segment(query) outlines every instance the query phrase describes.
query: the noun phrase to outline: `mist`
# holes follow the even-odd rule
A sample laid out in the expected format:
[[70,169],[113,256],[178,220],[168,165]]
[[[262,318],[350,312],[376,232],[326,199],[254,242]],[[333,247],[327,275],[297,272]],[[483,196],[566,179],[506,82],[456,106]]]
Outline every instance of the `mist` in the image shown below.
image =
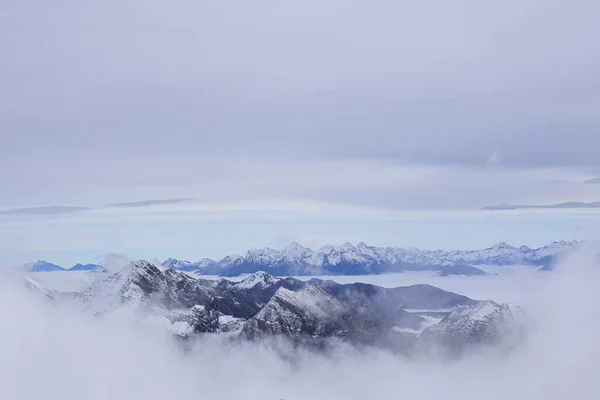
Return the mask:
[[599,276],[598,245],[592,242],[561,262],[556,272],[543,273],[543,284],[522,299],[530,320],[526,340],[511,351],[494,348],[486,348],[452,361],[432,358],[407,359],[386,351],[335,344],[327,354],[287,347],[285,342],[233,342],[223,337],[202,336],[182,346],[180,342],[162,331],[137,322],[125,314],[117,313],[105,318],[95,318],[48,301],[26,290],[13,280],[5,280],[0,289],[0,314],[3,320],[0,336],[0,399],[36,399],[41,397],[56,399],[200,399],[368,399],[395,399],[406,396],[423,399],[445,398],[450,399],[534,399],[595,398],[600,396],[600,382],[595,378],[599,349],[597,342],[600,331],[597,284]]

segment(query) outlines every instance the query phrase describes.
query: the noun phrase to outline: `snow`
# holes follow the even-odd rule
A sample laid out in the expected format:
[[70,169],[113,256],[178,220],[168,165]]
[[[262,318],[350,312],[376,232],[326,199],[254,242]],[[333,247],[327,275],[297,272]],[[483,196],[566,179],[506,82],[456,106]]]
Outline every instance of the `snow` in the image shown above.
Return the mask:
[[241,318],[237,318],[230,315],[220,315],[219,318],[219,324],[227,324],[238,320]]
[[33,289],[35,289],[50,298],[54,298],[54,294],[47,289],[38,282],[32,278],[27,276],[23,279],[25,279],[26,284],[30,286]]
[[439,323],[428,328],[425,332],[436,334],[447,334],[454,337],[469,338],[469,335],[481,335],[481,331],[485,331],[487,335],[497,336],[512,329],[518,321],[522,321],[522,309],[516,306],[508,304],[499,304],[487,299],[471,306],[459,307],[450,313]]
[[283,287],[279,288],[273,297],[265,307],[256,315],[258,319],[264,318],[268,319],[268,314],[273,311],[273,308],[278,309],[278,314],[285,314],[287,310],[280,310],[279,302],[290,304],[296,309],[302,310],[317,319],[323,319],[341,314],[344,310],[344,305],[322,290],[309,284],[306,288],[298,291],[292,291]]
[[106,279],[89,287],[88,289],[80,294],[80,299],[88,310],[93,313],[106,311],[115,308],[124,302],[134,304],[140,301],[143,296],[142,290],[136,285],[130,285],[134,270],[141,276],[147,273],[145,267],[152,265],[146,261],[140,261],[131,263]]
[[498,307],[498,304],[491,301],[482,301],[473,306],[469,307],[463,307],[456,310],[456,314],[460,316],[467,315],[471,319],[475,321],[483,321],[487,319],[490,315],[497,311]]
[[169,329],[170,332],[181,336],[185,336],[191,334],[193,331],[193,327],[187,322],[183,321],[179,321],[174,323],[173,323]]

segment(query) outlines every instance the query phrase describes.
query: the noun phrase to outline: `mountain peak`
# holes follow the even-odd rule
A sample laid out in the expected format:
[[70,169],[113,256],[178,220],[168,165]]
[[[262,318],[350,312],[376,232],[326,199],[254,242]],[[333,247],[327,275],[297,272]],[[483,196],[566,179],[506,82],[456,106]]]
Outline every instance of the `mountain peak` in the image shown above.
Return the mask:
[[305,249],[305,247],[301,245],[297,242],[295,241],[293,241],[284,248],[284,251],[291,251]]
[[106,270],[103,266],[95,264],[83,264],[79,263],[75,265],[68,269],[68,271],[83,271],[102,272],[106,272]]
[[356,249],[356,245],[355,247],[351,242],[345,241],[340,247],[340,249],[345,250],[352,250]]
[[280,287],[275,293],[270,301],[265,308],[265,312],[271,307],[278,308],[283,303],[290,305],[298,313],[305,315],[310,315],[314,318],[320,319],[333,318],[338,316],[347,310],[347,306],[336,299],[319,287],[310,284],[299,290],[290,290],[284,287]]
[[285,256],[289,256],[296,257],[304,255],[306,253],[313,253],[311,249],[305,247],[294,241],[284,248],[282,252]]
[[29,264],[24,267],[29,272],[40,272],[61,271],[65,271],[65,269],[58,265],[48,262],[44,260],[39,260]]
[[281,279],[276,278],[266,272],[262,271],[259,271],[247,277],[241,281],[234,285],[237,289],[241,289],[248,290],[256,288],[265,289],[274,285]]
[[157,266],[156,266],[152,263],[146,260],[136,260],[138,261],[134,261],[130,264],[132,268],[132,271],[140,273],[141,272],[149,271],[154,272],[160,272],[160,271]]
[[506,242],[503,241],[495,244],[490,248],[493,249],[514,249],[514,247],[513,247]]

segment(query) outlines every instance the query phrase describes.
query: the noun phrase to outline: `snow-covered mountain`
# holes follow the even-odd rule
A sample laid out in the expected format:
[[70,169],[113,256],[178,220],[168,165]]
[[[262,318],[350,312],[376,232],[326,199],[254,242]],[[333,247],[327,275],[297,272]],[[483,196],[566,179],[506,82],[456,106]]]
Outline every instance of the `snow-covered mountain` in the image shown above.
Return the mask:
[[[28,276],[24,283],[35,293],[58,302],[65,301],[79,306],[83,311],[97,315],[126,314],[143,323],[158,324],[175,335],[187,337],[195,334],[220,333],[235,339],[245,340],[276,336],[283,336],[296,343],[320,347],[333,338],[355,344],[383,347],[404,351],[419,342],[418,334],[425,330],[424,337],[439,339],[442,344],[447,336],[467,344],[492,334],[501,335],[504,309],[492,302],[481,302],[428,285],[386,288],[368,284],[343,284],[316,279],[306,282],[291,277],[277,278],[263,271],[252,274],[242,281],[195,279],[184,273],[171,269],[163,270],[147,261],[139,260],[78,293],[62,293],[48,290]],[[437,326],[427,328],[445,316]]]
[[189,271],[197,271],[203,274],[215,274],[225,276],[232,276],[264,270],[276,276],[329,274],[333,275],[368,274],[421,270],[439,271],[442,275],[476,275],[486,273],[476,265],[532,265],[549,268],[559,256],[573,250],[578,243],[574,241],[560,241],[535,249],[526,246],[514,247],[502,242],[484,250],[423,250],[412,248],[370,246],[362,242],[357,245],[346,243],[340,246],[326,246],[316,251],[294,243],[281,250],[276,250],[269,248],[248,251],[244,256],[232,255],[217,261],[204,259],[197,262],[181,261],[171,258],[162,263],[165,267]]
[[504,343],[509,345],[513,344],[515,340],[519,339],[524,327],[524,312],[520,307],[508,304],[499,304],[489,300],[478,302],[470,306],[456,308],[445,317],[437,324],[425,329],[420,336],[422,343],[435,344],[452,353],[458,353],[475,345]]
[[280,287],[265,306],[252,318],[245,323],[241,332],[243,337],[252,339],[259,337],[274,335],[282,335],[303,343],[314,343],[327,338],[333,338],[344,339],[354,343],[369,344],[376,344],[381,336],[380,325],[366,315],[361,313],[346,303],[333,297],[323,290],[313,285],[307,285],[302,289],[295,291]]

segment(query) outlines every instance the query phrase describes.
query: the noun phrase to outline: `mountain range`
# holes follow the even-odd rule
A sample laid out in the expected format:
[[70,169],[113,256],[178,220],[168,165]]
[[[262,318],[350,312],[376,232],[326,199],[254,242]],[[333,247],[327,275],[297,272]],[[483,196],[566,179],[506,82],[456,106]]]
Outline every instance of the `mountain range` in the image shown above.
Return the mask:
[[[204,275],[235,276],[252,273],[263,270],[275,276],[305,275],[359,275],[409,271],[436,271],[443,275],[481,275],[486,273],[477,266],[484,265],[504,266],[509,265],[526,265],[537,266],[545,270],[551,269],[557,258],[573,250],[578,241],[559,241],[534,249],[526,246],[514,247],[503,242],[482,250],[424,250],[413,248],[370,246],[361,242],[357,246],[347,242],[340,246],[328,245],[316,250],[293,243],[281,250],[266,248],[248,251],[243,255],[232,255],[216,260],[206,258],[193,262],[169,258],[162,263],[162,267],[185,271],[192,271]],[[53,271],[79,271],[83,270],[104,271],[104,267],[94,264],[76,265],[68,269],[43,261],[39,261],[25,266],[28,272]]]
[[535,249],[526,246],[514,247],[503,242],[482,250],[423,250],[412,248],[370,246],[361,242],[357,246],[347,242],[340,246],[325,246],[315,251],[294,242],[282,250],[267,248],[256,250],[249,250],[244,256],[234,255],[225,257],[217,261],[206,258],[196,262],[184,261],[170,258],[161,263],[164,267],[187,271],[195,271],[201,274],[227,276],[235,276],[264,270],[276,276],[299,275],[358,275],[408,271],[438,271],[443,275],[480,275],[486,273],[477,265],[531,265],[549,269],[558,257],[572,250],[578,243],[574,241],[560,241]]
[[38,261],[24,265],[23,268],[26,272],[45,272],[68,271],[85,271],[102,272],[106,272],[106,270],[103,266],[95,264],[77,264],[69,268],[65,268],[61,266],[42,260],[38,260]]
[[487,344],[500,340],[503,333],[521,325],[519,307],[498,304],[491,301],[482,302],[428,285],[387,288],[362,283],[341,284],[328,280],[314,279],[304,281],[289,277],[279,278],[262,271],[257,272],[240,281],[196,279],[173,269],[162,270],[148,261],[136,261],[78,293],[63,293],[47,289],[28,276],[25,285],[49,301],[73,303],[83,311],[95,315],[109,315],[114,312],[130,312],[139,322],[159,325],[179,338],[189,338],[202,334],[222,334],[233,340],[257,340],[272,337],[283,337],[295,343],[320,348],[332,340],[339,340],[356,345],[375,346],[405,353],[427,346],[460,343],[462,349],[472,345]]

